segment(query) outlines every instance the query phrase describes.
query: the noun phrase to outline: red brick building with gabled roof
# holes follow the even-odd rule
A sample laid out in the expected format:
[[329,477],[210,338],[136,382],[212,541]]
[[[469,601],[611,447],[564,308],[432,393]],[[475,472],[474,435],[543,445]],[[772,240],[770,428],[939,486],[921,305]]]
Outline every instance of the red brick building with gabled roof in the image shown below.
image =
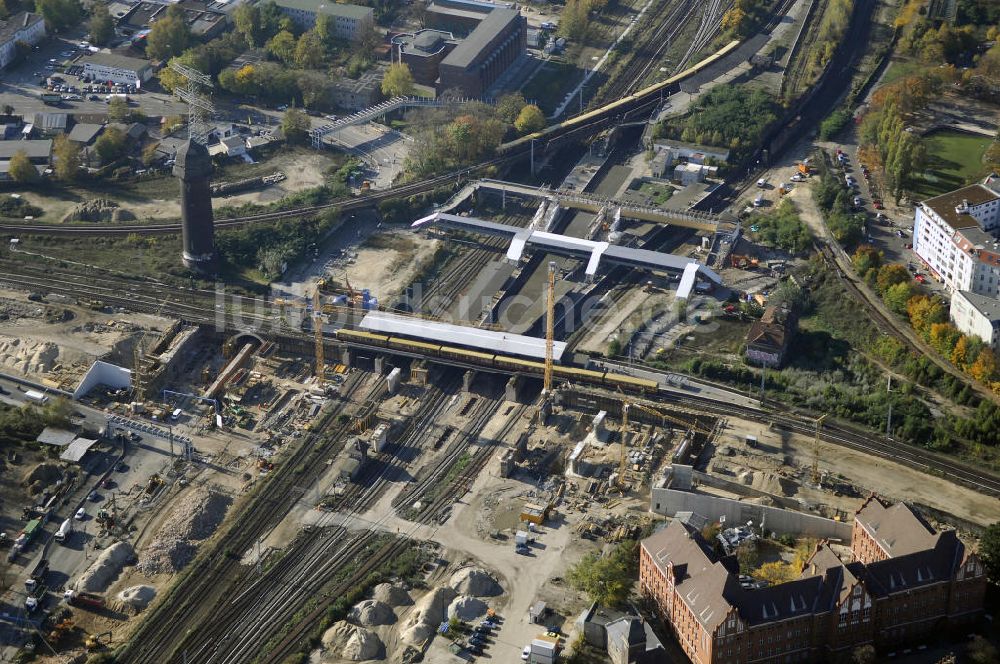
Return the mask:
[[865,644],[888,649],[938,630],[973,623],[982,611],[986,580],[982,562],[950,531],[937,532],[906,504],[891,505],[872,495],[856,513],[852,543],[852,560],[844,562],[825,542],[819,543],[796,580],[763,589],[743,587],[734,557],[718,557],[698,531],[676,520],[640,544],[640,588],[691,660],[699,664],[816,662]]

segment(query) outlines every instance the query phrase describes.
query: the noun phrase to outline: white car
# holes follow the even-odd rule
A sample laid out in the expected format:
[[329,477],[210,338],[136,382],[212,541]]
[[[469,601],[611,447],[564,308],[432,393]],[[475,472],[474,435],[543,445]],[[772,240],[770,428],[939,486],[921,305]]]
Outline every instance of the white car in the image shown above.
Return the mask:
[[531,645],[525,645],[522,651],[521,659],[526,661],[530,658],[531,652]]
[[78,520],[82,520],[86,517],[86,513],[85,508],[82,507],[78,509],[78,510],[75,514],[75,519]]

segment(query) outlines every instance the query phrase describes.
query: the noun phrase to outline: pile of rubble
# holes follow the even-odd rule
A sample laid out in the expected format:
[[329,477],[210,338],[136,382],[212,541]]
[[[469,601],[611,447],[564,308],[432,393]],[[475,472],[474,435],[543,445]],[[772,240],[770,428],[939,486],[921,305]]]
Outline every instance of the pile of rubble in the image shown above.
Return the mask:
[[18,337],[1,337],[0,342],[0,365],[6,366],[24,375],[33,375],[50,372],[56,365],[60,350],[58,346],[51,342],[38,342]]
[[80,592],[99,593],[104,592],[119,574],[124,566],[133,560],[134,555],[131,546],[124,542],[117,542],[103,551],[96,560],[77,580],[73,585],[74,589]]
[[204,488],[200,488],[190,493],[177,503],[171,516],[161,527],[153,540],[142,552],[139,558],[138,569],[148,577],[163,573],[175,573],[184,568],[194,557],[198,542],[209,537],[222,521],[232,500],[229,496]]
[[116,595],[112,608],[133,614],[133,615],[145,609],[156,596],[156,589],[151,586],[145,585],[139,585],[126,588]]
[[114,222],[133,221],[137,218],[133,213],[120,207],[116,201],[108,199],[91,199],[81,203],[69,211],[63,218],[63,223],[75,221],[96,222]]

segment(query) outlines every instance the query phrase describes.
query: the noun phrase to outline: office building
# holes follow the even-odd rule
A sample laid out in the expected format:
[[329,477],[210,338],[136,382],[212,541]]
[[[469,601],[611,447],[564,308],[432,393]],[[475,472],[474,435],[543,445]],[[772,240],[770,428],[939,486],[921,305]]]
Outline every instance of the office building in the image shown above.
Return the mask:
[[330,0],[275,0],[279,9],[293,20],[300,29],[305,30],[311,29],[315,25],[317,16],[322,14],[331,18],[336,38],[348,41],[357,41],[374,28],[374,12],[372,8],[348,4],[339,4]]

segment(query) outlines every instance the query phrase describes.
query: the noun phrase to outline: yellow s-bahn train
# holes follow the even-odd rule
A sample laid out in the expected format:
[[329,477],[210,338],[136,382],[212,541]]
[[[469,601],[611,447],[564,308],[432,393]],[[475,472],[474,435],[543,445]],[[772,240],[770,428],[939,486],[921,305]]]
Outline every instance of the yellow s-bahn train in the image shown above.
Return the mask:
[[[544,363],[505,355],[471,350],[395,336],[342,328],[336,331],[336,336],[339,340],[367,346],[407,352],[426,357],[449,359],[467,364],[500,369],[511,372],[540,375],[544,374]],[[657,382],[602,370],[594,370],[558,365],[553,367],[554,379],[576,383],[603,386],[628,392],[655,393],[659,386]]]
[[579,128],[614,115],[617,111],[630,109],[635,104],[651,100],[662,94],[672,94],[678,91],[680,83],[714,64],[740,46],[741,41],[732,41],[715,53],[672,77],[649,86],[639,91],[596,109],[576,116],[563,122],[557,123],[539,131],[501,145],[497,151],[501,154],[519,150],[533,141],[542,140]]

